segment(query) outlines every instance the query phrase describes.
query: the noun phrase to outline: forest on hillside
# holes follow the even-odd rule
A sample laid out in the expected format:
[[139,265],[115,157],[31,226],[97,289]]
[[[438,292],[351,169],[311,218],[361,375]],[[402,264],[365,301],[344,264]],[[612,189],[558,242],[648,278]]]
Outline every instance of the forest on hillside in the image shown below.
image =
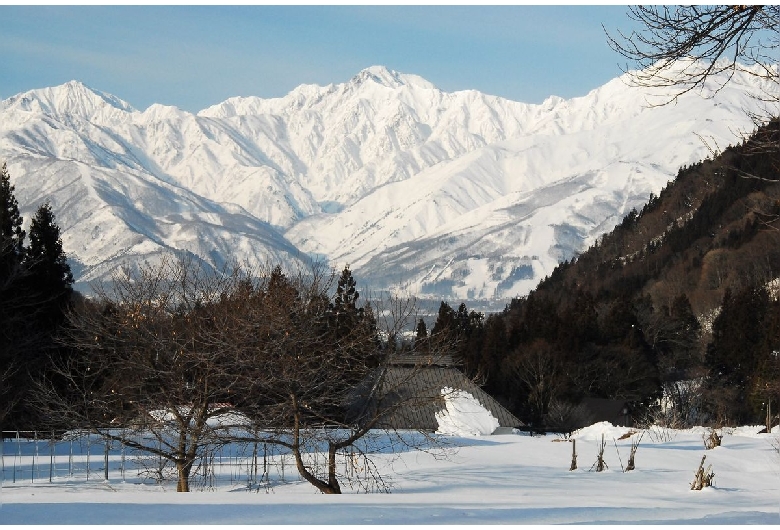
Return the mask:
[[467,372],[483,377],[487,388],[524,419],[536,425],[561,428],[561,424],[581,423],[583,411],[576,406],[585,396],[625,400],[632,403],[635,419],[659,420],[682,425],[707,423],[718,424],[764,421],[768,403],[780,396],[780,309],[776,279],[780,274],[780,158],[776,149],[780,132],[780,122],[774,120],[761,128],[743,144],[727,148],[718,156],[679,170],[677,177],[639,211],[632,210],[615,229],[578,257],[560,265],[527,296],[512,300],[502,314],[491,316],[461,334],[465,343],[461,353]]

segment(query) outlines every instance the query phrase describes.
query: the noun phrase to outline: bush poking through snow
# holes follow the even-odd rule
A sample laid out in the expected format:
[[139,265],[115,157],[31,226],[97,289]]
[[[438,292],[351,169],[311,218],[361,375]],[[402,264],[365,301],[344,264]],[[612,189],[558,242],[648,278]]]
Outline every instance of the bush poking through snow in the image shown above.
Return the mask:
[[608,465],[606,463],[603,458],[606,442],[603,434],[602,433],[601,445],[600,443],[599,451],[597,456],[597,460],[591,468],[591,470],[595,469],[596,472],[601,472],[606,469],[608,469]]
[[639,437],[631,441],[631,448],[629,457],[627,465],[624,471],[631,471],[635,469],[635,455],[638,449],[638,446],[642,439],[644,431]]
[[714,429],[710,429],[709,435],[702,435],[704,443],[705,449],[709,450],[721,445],[722,437]]
[[709,465],[705,472],[703,465],[707,456],[704,455],[696,472],[694,480],[691,486],[691,490],[701,490],[706,487],[709,487],[713,485],[714,472],[712,470],[712,465]]

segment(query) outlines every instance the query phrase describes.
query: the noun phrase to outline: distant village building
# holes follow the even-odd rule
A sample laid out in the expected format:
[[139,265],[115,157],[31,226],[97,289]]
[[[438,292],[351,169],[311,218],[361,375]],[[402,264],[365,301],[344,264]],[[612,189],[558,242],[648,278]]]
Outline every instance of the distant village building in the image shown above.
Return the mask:
[[[495,433],[525,426],[520,420],[456,368],[451,357],[427,358],[422,354],[396,355],[386,369],[383,381],[383,391],[378,393],[383,396],[382,408],[399,407],[378,426],[382,428],[420,430],[435,432],[439,427],[436,414],[446,410],[446,404],[441,392],[445,388],[468,392],[499,421],[499,426]],[[363,402],[362,406],[374,407],[378,404],[371,402],[367,403]]]

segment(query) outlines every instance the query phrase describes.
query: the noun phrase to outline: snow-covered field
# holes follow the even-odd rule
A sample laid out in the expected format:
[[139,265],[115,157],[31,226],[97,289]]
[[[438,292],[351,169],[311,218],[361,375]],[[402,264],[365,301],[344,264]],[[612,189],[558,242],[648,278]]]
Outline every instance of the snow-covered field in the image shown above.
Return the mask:
[[[93,464],[89,480],[74,462],[79,459],[57,449],[50,483],[49,472],[52,459],[45,444],[39,444],[38,455],[29,454],[33,441],[21,452],[31,456],[17,457],[15,453],[24,442],[4,441],[4,478],[0,495],[0,521],[4,524],[473,524],[495,523],[536,524],[580,523],[683,524],[780,524],[780,432],[757,434],[761,426],[724,429],[722,446],[705,452],[702,436],[708,430],[700,428],[681,431],[653,428],[643,433],[636,457],[636,470],[624,473],[632,439],[636,440],[641,433],[619,440],[629,429],[599,423],[575,433],[578,469],[570,472],[572,444],[555,435],[537,436],[516,433],[487,436],[446,436],[449,447],[445,453],[410,450],[376,455],[375,460],[393,487],[391,494],[349,492],[340,496],[321,495],[288,467],[284,482],[272,478],[269,486],[249,491],[241,475],[227,477],[224,472],[216,486],[187,493],[175,493],[175,483],[142,483],[135,472],[118,473],[120,454],[111,453],[108,482],[102,472],[103,454],[96,448],[91,456]],[[714,486],[697,492],[689,489],[696,470],[704,454],[714,473]],[[607,444],[604,456],[609,469],[599,473],[592,471],[603,433]],[[22,466],[15,477],[9,476],[15,463],[28,462],[34,455],[39,464],[38,477]]]

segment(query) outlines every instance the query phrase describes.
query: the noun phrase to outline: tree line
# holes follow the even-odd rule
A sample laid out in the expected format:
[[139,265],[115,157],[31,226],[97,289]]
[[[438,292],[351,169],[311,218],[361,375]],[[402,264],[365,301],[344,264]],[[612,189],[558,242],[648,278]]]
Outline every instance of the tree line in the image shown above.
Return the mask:
[[728,148],[720,155],[685,168],[640,210],[630,211],[616,227],[579,256],[561,264],[528,295],[513,300],[501,314],[490,316],[467,336],[480,338],[462,354],[465,368],[485,375],[487,388],[526,422],[550,428],[564,428],[556,423],[587,422],[576,406],[585,397],[617,399],[631,404],[636,420],[643,417],[680,424],[763,422],[772,402],[778,401],[778,353],[780,342],[776,321],[780,313],[774,281],[780,274],[780,186],[777,176],[780,165],[780,152],[765,147],[779,142],[780,122],[773,120],[740,145]]
[[4,163],[0,171],[0,425],[4,428],[31,428],[38,422],[38,414],[28,398],[35,381],[44,376],[52,361],[67,352],[55,340],[58,329],[65,321],[65,314],[74,301],[73,279],[60,238],[60,231],[49,203],[40,205],[29,223],[29,236],[24,229],[7,166]]

